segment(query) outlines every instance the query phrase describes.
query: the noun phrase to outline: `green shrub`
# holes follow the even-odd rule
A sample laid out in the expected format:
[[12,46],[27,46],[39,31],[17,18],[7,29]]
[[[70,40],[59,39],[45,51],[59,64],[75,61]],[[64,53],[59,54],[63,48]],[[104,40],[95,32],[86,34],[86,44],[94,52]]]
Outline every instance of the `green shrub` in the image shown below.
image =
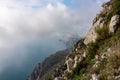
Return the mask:
[[103,28],[98,27],[97,26],[96,31],[98,35],[98,39],[101,40],[107,39],[109,36],[109,28],[106,26],[101,27]]
[[112,2],[112,11],[113,15],[117,14],[120,15],[120,0],[111,0]]
[[113,34],[106,40],[105,41],[103,46],[106,47],[116,46],[116,45],[120,44],[120,30],[118,30]]
[[99,47],[99,43],[97,41],[94,43],[90,43],[88,47],[88,56],[89,60],[94,58],[95,54],[96,54],[97,50]]
[[[87,63],[86,63],[85,58],[80,63],[77,64],[76,68],[73,69],[73,71],[72,71],[72,76],[71,76],[72,80],[79,80],[83,74],[86,72],[86,68],[87,68]],[[78,78],[80,78],[78,79]],[[76,79],[77,78],[77,79]]]
[[105,24],[108,25],[109,25],[109,23],[113,15],[111,11],[107,16],[106,14],[106,19]]
[[101,17],[106,17],[105,25],[106,23],[106,25],[109,24],[110,21],[112,17],[113,16],[117,14],[120,15],[120,0],[111,0],[112,9],[110,10],[108,14],[101,14]]

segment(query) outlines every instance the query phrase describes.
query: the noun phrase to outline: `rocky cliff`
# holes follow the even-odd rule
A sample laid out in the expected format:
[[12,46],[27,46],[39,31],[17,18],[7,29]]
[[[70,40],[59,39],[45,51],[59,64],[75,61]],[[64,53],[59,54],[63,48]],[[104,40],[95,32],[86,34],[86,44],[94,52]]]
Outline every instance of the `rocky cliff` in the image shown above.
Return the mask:
[[[51,76],[47,79],[45,80],[120,80],[120,0],[111,0],[108,2],[102,4],[103,9],[100,13],[96,15],[95,19],[93,21],[93,25],[84,39],[79,40],[74,46],[74,48],[67,56],[64,60],[64,62],[54,69]],[[39,78],[38,80],[40,80]]]
[[[120,14],[119,16],[118,13],[113,14],[114,10],[114,8],[113,4],[115,4],[115,0],[111,0],[110,2],[104,3],[103,2],[103,6],[102,4],[103,9],[99,15],[98,13],[93,21],[93,25],[91,29],[89,31],[85,38],[84,42],[86,45],[92,42],[95,42],[98,37],[97,30],[98,28],[102,28],[107,26],[108,28],[109,26],[109,32],[112,33],[113,32],[114,33],[119,26],[120,24],[120,20],[119,22],[120,18]],[[120,7],[119,5],[118,10]]]

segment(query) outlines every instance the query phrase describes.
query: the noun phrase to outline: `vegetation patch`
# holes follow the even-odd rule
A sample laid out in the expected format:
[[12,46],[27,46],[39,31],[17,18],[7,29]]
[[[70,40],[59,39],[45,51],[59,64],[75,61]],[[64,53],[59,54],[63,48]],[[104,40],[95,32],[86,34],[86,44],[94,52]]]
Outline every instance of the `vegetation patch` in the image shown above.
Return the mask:
[[112,13],[113,15],[117,14],[120,15],[120,0],[111,0],[112,2]]

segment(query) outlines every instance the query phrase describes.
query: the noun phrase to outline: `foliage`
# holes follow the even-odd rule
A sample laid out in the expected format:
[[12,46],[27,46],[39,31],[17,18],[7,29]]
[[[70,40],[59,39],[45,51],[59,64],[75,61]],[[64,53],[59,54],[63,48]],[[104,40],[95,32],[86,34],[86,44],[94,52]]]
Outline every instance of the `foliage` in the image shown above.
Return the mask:
[[97,53],[97,49],[99,48],[99,44],[97,40],[95,43],[91,43],[87,46],[89,47],[86,47],[87,52],[88,50],[88,54],[87,58],[83,58],[81,62],[76,65],[78,66],[74,69],[73,69],[72,73],[73,71],[72,76],[72,80],[79,80],[86,71],[88,66],[93,64],[91,63],[93,62],[92,59],[94,59],[95,54]]
[[87,64],[84,60],[84,58],[80,63],[78,63],[75,69],[73,69],[71,78],[73,79],[71,80],[79,80],[82,75],[85,71],[87,66]]
[[93,42],[89,44],[88,49],[88,56],[89,60],[94,58],[94,57],[96,53],[98,48],[99,48],[99,44],[97,40],[94,44]]
[[120,0],[111,0],[112,2],[112,13],[113,15],[117,14],[120,15]]
[[96,30],[96,31],[98,35],[98,39],[101,40],[107,39],[109,36],[109,28],[107,26],[103,26],[101,29],[101,27],[97,27]]
[[106,23],[107,25],[109,21],[110,22],[111,17],[117,14],[120,15],[120,0],[111,0],[112,9],[111,10],[107,15],[105,13],[103,17],[106,17]]
[[102,48],[106,47],[117,46],[115,45],[120,44],[120,30],[117,30],[116,33],[112,34],[109,38],[104,41],[104,45],[101,46],[101,48],[104,47]]
[[[120,64],[120,58],[117,57],[117,55],[120,55],[119,50],[118,53],[116,48],[116,51],[110,55],[111,56],[106,59],[108,60],[103,63],[105,63],[104,66],[100,71],[100,75],[99,80],[114,80],[114,76],[117,76],[115,75],[120,74],[114,70],[116,69],[117,70],[119,68]],[[100,68],[102,66],[101,64]]]

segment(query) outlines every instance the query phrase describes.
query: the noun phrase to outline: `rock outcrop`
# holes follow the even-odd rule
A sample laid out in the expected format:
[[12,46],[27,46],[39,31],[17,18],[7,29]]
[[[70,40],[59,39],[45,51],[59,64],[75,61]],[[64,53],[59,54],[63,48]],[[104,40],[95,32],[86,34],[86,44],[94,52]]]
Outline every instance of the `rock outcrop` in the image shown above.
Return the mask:
[[[87,34],[85,38],[84,42],[86,45],[92,42],[95,42],[98,36],[96,30],[98,27],[102,28],[104,26],[105,20],[104,18],[100,17],[93,25],[89,32]],[[95,17],[95,19],[96,19],[96,18]]]
[[114,15],[111,19],[110,23],[109,28],[110,33],[114,33],[117,29],[118,28],[120,27],[120,15]]
[[[101,28],[106,26],[109,25],[105,23],[108,21],[106,15],[107,17],[110,13],[112,8],[111,2],[106,2],[108,3],[103,3],[103,6],[102,4],[103,9],[100,14],[97,14],[97,15],[93,21],[93,25],[90,30],[87,34],[85,38],[84,42],[86,45],[92,42],[95,42],[98,37],[98,35],[96,31],[96,29],[100,27]],[[120,23],[120,15],[116,15],[118,14],[112,16],[109,26],[109,30],[111,34],[112,33],[115,32],[118,27],[119,27]]]

